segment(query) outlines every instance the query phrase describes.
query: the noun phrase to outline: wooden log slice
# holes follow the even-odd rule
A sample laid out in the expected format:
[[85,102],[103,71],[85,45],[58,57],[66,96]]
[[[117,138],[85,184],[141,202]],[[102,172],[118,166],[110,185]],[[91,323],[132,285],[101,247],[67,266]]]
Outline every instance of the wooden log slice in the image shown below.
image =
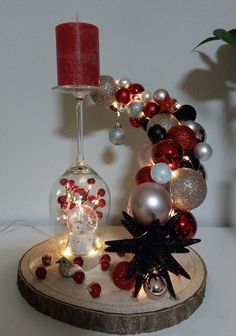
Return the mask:
[[[99,261],[96,266],[86,271],[85,283],[77,285],[72,278],[63,278],[58,271],[58,266],[55,262],[58,258],[53,238],[31,248],[22,258],[19,263],[17,284],[22,295],[28,303],[39,311],[53,318],[85,329],[118,334],[131,334],[157,331],[174,325],[188,318],[199,306],[203,300],[205,291],[207,274],[204,262],[194,250],[190,248],[190,253],[174,256],[191,276],[191,280],[170,274],[175,291],[178,299],[171,298],[168,292],[157,300],[152,300],[146,296],[145,291],[141,290],[138,301],[132,300],[130,291],[121,290],[115,286],[112,280],[112,270],[119,261],[131,259],[129,255],[122,258],[115,254],[111,254],[112,260],[112,268],[105,272],[101,270]],[[53,257],[53,264],[47,268],[47,277],[43,280],[36,279],[35,270],[41,261],[41,255],[48,251]],[[129,235],[123,227],[110,227],[109,229],[101,233],[104,240],[127,238]],[[87,285],[94,281],[99,282],[102,286],[102,295],[95,300],[88,294]]]

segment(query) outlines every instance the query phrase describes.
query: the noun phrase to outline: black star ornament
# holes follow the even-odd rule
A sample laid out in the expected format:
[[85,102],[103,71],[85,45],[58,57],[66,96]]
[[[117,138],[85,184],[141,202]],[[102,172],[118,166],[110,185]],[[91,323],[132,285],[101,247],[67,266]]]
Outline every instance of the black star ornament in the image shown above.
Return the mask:
[[201,241],[200,239],[185,239],[177,236],[175,232],[175,226],[181,214],[180,212],[170,218],[165,224],[160,224],[159,220],[155,219],[150,226],[146,227],[140,224],[132,217],[125,212],[123,212],[124,219],[120,220],[127,230],[133,237],[133,239],[126,239],[110,241],[104,243],[109,246],[104,250],[107,252],[126,253],[130,253],[134,255],[129,265],[126,277],[127,280],[135,276],[135,287],[133,295],[136,299],[145,279],[150,272],[157,270],[160,276],[164,278],[167,284],[168,289],[172,297],[177,298],[168,272],[170,272],[176,275],[181,275],[190,280],[189,274],[184,269],[176,260],[172,255],[174,253],[188,253],[189,251],[186,247],[197,243]]

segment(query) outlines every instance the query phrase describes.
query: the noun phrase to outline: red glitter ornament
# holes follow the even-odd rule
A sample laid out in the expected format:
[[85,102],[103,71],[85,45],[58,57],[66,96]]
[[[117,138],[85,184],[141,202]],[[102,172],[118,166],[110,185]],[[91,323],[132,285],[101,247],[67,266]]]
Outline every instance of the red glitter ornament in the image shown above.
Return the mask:
[[150,173],[151,169],[151,166],[145,166],[141,168],[136,175],[135,180],[135,181],[137,185],[147,182],[153,182],[153,178],[152,180]]
[[89,294],[94,298],[96,298],[100,297],[101,293],[101,285],[97,283],[92,283],[88,286]]
[[128,104],[130,100],[130,91],[127,89],[119,89],[116,93],[116,99],[118,103],[124,104]]
[[47,274],[47,271],[45,267],[40,266],[39,268],[38,266],[35,272],[36,277],[41,280],[45,279]]
[[188,126],[182,125],[178,125],[173,127],[169,130],[169,131],[167,135],[168,138],[172,139],[178,143],[185,151],[192,151],[197,144],[198,142],[196,138],[195,134]]
[[189,212],[187,211],[182,213],[175,228],[175,232],[179,237],[187,239],[192,239],[196,233],[197,229],[197,223],[195,217]]
[[134,286],[135,280],[134,278],[129,279],[131,280],[126,280],[125,277],[127,274],[129,263],[130,262],[125,261],[121,261],[123,262],[118,263],[115,268],[113,272],[113,280],[114,282],[117,287],[125,290],[129,290]]
[[173,113],[173,109],[174,105],[172,100],[168,94],[163,101],[160,101],[160,113]]
[[76,271],[73,275],[73,277],[72,275],[74,281],[78,284],[82,284],[85,278],[85,273],[82,271]]
[[154,102],[150,102],[145,105],[147,106],[145,106],[143,111],[146,117],[151,118],[159,112],[160,106]]
[[141,119],[139,118],[131,118],[130,116],[129,121],[129,122],[133,127],[138,128],[142,127],[141,126]]
[[155,163],[160,163],[162,162],[167,164],[173,169],[175,169],[179,167],[181,163],[183,156],[183,152],[181,147],[178,143],[171,139],[164,139],[166,140],[162,140],[156,144],[154,144],[152,151],[152,158]]
[[140,93],[144,91],[144,87],[141,84],[137,83],[133,83],[135,84],[131,84],[128,89],[132,96],[136,96],[135,95]]

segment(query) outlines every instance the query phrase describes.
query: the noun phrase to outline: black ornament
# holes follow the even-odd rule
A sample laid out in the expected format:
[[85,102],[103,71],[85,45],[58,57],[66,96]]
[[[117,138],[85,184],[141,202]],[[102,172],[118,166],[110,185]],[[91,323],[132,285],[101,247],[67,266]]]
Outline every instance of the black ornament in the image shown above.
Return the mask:
[[198,158],[197,158],[192,154],[185,154],[183,158],[181,163],[181,167],[195,169],[193,170],[198,170],[200,165],[200,162]]
[[105,242],[108,247],[104,251],[111,252],[116,252],[130,253],[134,254],[134,258],[130,261],[126,278],[128,280],[135,276],[135,289],[133,295],[135,299],[138,295],[140,290],[148,274],[155,269],[158,271],[159,275],[165,279],[169,291],[172,297],[176,298],[175,292],[168,272],[169,271],[176,275],[181,275],[186,278],[190,279],[189,275],[171,254],[174,253],[187,253],[190,251],[185,247],[200,242],[200,239],[186,239],[176,236],[174,228],[181,214],[179,213],[173,216],[164,224],[160,225],[160,221],[156,218],[150,226],[146,227],[141,225],[132,217],[125,212],[123,212],[124,219],[120,220],[127,230],[134,238],[132,239],[125,239]]
[[165,139],[166,137],[166,130],[161,126],[157,124],[149,128],[147,134],[152,143],[157,143],[161,140]]
[[148,122],[149,122],[149,119],[147,118],[141,118],[140,124],[142,128],[146,131]]
[[190,105],[182,105],[173,115],[179,120],[190,120],[194,121],[196,118],[197,114],[195,108]]

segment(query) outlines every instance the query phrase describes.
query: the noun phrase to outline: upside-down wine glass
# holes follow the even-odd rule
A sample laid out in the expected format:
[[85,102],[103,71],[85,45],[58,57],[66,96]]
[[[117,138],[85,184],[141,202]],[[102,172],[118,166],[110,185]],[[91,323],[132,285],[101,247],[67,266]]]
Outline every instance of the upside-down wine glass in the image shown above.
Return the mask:
[[65,256],[74,256],[83,255],[92,256],[97,254],[102,243],[99,237],[99,228],[107,225],[109,216],[110,204],[110,192],[108,186],[104,181],[86,162],[84,158],[83,143],[83,102],[85,97],[99,88],[92,86],[72,85],[66,85],[52,88],[62,93],[70,94],[75,98],[77,134],[77,155],[75,161],[56,182],[52,189],[50,197],[50,210],[55,226],[56,241],[59,253]]

